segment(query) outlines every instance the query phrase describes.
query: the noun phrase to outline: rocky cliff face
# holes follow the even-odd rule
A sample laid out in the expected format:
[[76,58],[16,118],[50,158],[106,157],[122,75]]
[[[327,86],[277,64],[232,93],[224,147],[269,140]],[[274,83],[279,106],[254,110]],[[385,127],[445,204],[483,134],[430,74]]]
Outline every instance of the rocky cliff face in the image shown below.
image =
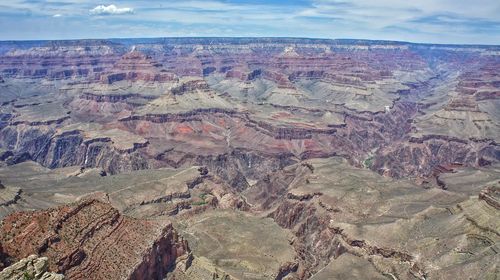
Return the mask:
[[12,144],[18,147],[18,152],[4,159],[11,164],[15,164],[24,160],[32,160],[37,161],[50,168],[54,168],[70,166],[95,167],[102,167],[111,173],[117,173],[121,171],[143,169],[147,168],[148,162],[144,159],[140,160],[142,156],[137,150],[145,146],[145,143],[133,143],[131,147],[122,149],[113,145],[111,138],[107,137],[88,139],[78,131],[71,131],[55,135],[53,130],[44,129],[45,131],[28,126],[11,127],[17,130],[12,132],[9,128],[5,128],[2,140],[6,143],[16,143]]
[[[31,159],[52,168],[76,165],[102,168],[111,173],[169,165],[179,166],[179,160],[164,156],[170,154],[183,158],[180,162],[194,162],[186,159],[223,155],[234,149],[252,151],[266,157],[274,157],[279,154],[301,159],[341,154],[350,158],[353,164],[360,166],[369,161],[371,170],[394,177],[414,176],[429,177],[436,165],[456,163],[471,166],[499,161],[498,140],[498,119],[495,113],[498,87],[495,69],[498,57],[487,48],[451,48],[382,42],[283,39],[272,41],[258,39],[224,40],[174,40],[41,42],[39,46],[8,51],[2,57],[0,71],[7,80],[2,86],[5,111],[0,132],[0,145],[12,153],[9,164]],[[97,123],[101,131],[113,130],[117,137],[98,137],[88,125],[90,121]],[[144,139],[124,147],[118,143],[128,132]],[[28,83],[23,92],[14,89]],[[235,173],[245,173],[242,165]],[[42,85],[28,80],[46,81]],[[205,153],[196,148],[205,145]]]
[[5,218],[0,230],[2,238],[2,253],[7,255],[9,259],[15,260],[23,258],[32,254],[37,254],[48,258],[48,266],[50,270],[60,273],[71,279],[163,279],[168,272],[178,267],[189,267],[190,253],[187,243],[179,236],[168,222],[137,220],[122,216],[118,211],[106,203],[95,200],[86,200],[75,204],[44,211],[15,213]]
[[[107,68],[112,67],[113,63],[121,54],[125,52],[125,49],[119,45],[106,41],[90,40],[85,42],[79,41],[49,42],[41,46],[37,46],[27,49],[12,49],[5,54],[2,59],[3,68],[2,73],[8,77],[20,77],[59,79],[64,79],[86,77],[94,77]],[[25,64],[26,59],[30,59],[31,63]]]
[[[491,223],[498,211],[498,190],[495,176],[484,180],[490,184],[494,184],[483,189],[476,188],[474,197],[464,196],[451,185],[452,191],[418,189],[401,181],[397,182],[371,175],[360,169],[346,168],[345,160],[324,159],[311,161],[306,164],[295,165],[273,174],[247,191],[246,196],[256,208],[271,210],[269,216],[282,227],[291,230],[295,236],[292,243],[297,253],[297,266],[289,272],[292,279],[314,279],[315,273],[336,262],[341,255],[353,255],[368,261],[378,272],[365,276],[370,278],[375,277],[390,276],[399,279],[427,279],[431,277],[444,277],[450,273],[456,273],[455,268],[471,272],[482,266],[480,277],[487,278],[495,274],[495,268],[490,268],[489,261],[471,255],[453,259],[456,250],[476,250],[474,254],[489,256],[488,249],[475,245],[472,239],[463,239],[473,232],[477,238],[492,240],[486,247],[495,246],[498,241],[496,222]],[[436,234],[433,242],[427,243],[423,242],[431,231]],[[367,175],[372,179],[359,186],[358,181]],[[406,242],[406,236],[417,240],[413,242]],[[411,195],[404,190],[414,189]],[[404,207],[404,213],[400,213],[400,207]],[[364,205],[362,210],[356,205]],[[467,262],[474,260],[473,265]],[[436,251],[440,252],[436,258]]]
[[155,82],[166,82],[175,80],[176,78],[173,73],[168,73],[165,69],[161,69],[162,65],[152,60],[152,58],[138,51],[131,51],[120,58],[115,64],[109,73],[103,73],[99,79],[101,82],[109,84],[120,81],[134,81]]

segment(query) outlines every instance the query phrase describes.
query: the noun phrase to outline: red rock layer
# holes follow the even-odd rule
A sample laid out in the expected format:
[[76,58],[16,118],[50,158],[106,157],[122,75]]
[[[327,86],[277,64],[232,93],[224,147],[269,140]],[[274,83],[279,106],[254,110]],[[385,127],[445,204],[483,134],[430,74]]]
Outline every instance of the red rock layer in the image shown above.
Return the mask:
[[83,77],[90,78],[98,77],[104,70],[109,69],[118,58],[123,51],[122,47],[107,41],[101,40],[88,40],[83,43],[80,41],[55,41],[51,42],[27,49],[13,49],[4,55],[1,60],[0,67],[4,77],[23,77],[36,78],[59,79],[67,79]]
[[49,258],[49,270],[64,274],[69,279],[163,279],[167,272],[175,267],[177,262],[183,261],[184,265],[188,265],[191,258],[189,248],[186,241],[179,237],[169,222],[145,220],[137,220],[123,216],[109,204],[95,200],[86,200],[79,203],[43,211],[14,213],[4,219],[0,232],[1,253],[13,259],[20,259],[35,253]]
[[167,72],[161,69],[162,65],[152,60],[152,58],[138,51],[133,51],[124,55],[114,66],[110,73],[103,74],[100,78],[100,81],[104,83],[110,84],[114,82],[123,80],[132,81],[161,82],[176,80],[176,76],[172,73]]

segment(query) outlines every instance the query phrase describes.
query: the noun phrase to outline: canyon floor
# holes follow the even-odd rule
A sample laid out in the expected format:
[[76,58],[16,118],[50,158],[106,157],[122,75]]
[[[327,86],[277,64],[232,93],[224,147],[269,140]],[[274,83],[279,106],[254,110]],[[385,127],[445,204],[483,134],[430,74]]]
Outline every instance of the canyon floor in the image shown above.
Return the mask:
[[500,46],[431,45],[381,41],[274,38],[167,38],[57,41],[0,42],[0,219],[0,277],[50,277],[70,279],[315,279],[497,279],[500,275]]

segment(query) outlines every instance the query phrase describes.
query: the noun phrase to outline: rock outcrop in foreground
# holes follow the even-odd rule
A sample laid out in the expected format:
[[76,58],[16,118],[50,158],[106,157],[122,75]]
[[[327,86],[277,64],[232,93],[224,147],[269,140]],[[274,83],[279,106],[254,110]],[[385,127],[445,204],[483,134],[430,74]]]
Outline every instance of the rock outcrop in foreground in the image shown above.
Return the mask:
[[48,268],[48,260],[45,256],[40,258],[35,255],[31,255],[6,268],[0,272],[0,280],[23,280],[27,279],[40,280],[61,280],[65,279],[64,275],[46,271]]
[[123,216],[109,204],[97,200],[89,199],[77,203],[43,211],[15,213],[6,217],[0,229],[1,254],[7,256],[6,258],[16,260],[35,254],[48,258],[48,270],[63,274],[69,279],[163,279],[168,272],[181,267],[185,268],[189,265],[191,258],[190,250],[186,241],[181,238],[173,228],[170,222],[151,220],[137,220]]

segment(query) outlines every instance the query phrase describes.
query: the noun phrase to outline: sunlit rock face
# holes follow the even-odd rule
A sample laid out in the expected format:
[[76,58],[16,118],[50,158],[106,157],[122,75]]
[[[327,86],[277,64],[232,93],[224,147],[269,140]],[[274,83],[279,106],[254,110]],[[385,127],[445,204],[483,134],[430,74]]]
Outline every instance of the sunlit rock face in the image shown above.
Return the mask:
[[2,234],[2,253],[12,258],[21,258],[33,254],[39,254],[48,258],[48,269],[64,274],[68,279],[161,279],[170,270],[175,268],[177,261],[189,259],[189,248],[186,242],[180,238],[170,224],[156,221],[136,220],[122,216],[107,203],[89,199],[79,203],[39,212],[16,213],[6,217],[0,230]]
[[[149,273],[181,279],[327,279],[332,272],[338,278],[365,278],[430,279],[456,272],[487,279],[497,268],[488,265],[498,240],[498,228],[493,218],[497,214],[500,153],[500,46],[429,45],[382,41],[254,38],[171,38],[20,42],[3,46],[0,56],[0,195],[0,216],[15,215],[18,211],[56,207],[69,207],[25,214],[27,220],[73,207],[84,198],[104,195],[106,203],[94,202],[88,208],[115,214],[108,222],[131,217],[142,222],[153,217],[167,223],[153,228],[168,228],[168,242],[158,246],[170,252],[160,256],[152,253],[149,245],[140,248],[140,258],[120,262],[121,279]],[[75,259],[94,265],[97,257],[75,255],[66,247],[46,247],[50,269],[78,279],[88,276],[78,265],[60,268]],[[31,254],[44,255],[32,244],[21,255],[2,244],[6,256],[0,254],[0,261],[11,264]],[[280,237],[274,241],[258,242],[260,231]],[[144,233],[126,229],[131,240]],[[149,241],[162,236],[147,231]],[[162,258],[161,266],[151,258]],[[242,251],[251,252],[244,256],[234,253]]]
[[16,280],[27,279],[42,280],[40,279],[49,280],[64,280],[64,275],[46,271],[48,268],[48,259],[45,257],[38,258],[36,255],[31,255],[26,258],[22,259],[16,263],[6,268],[0,272],[0,279],[9,279]]

